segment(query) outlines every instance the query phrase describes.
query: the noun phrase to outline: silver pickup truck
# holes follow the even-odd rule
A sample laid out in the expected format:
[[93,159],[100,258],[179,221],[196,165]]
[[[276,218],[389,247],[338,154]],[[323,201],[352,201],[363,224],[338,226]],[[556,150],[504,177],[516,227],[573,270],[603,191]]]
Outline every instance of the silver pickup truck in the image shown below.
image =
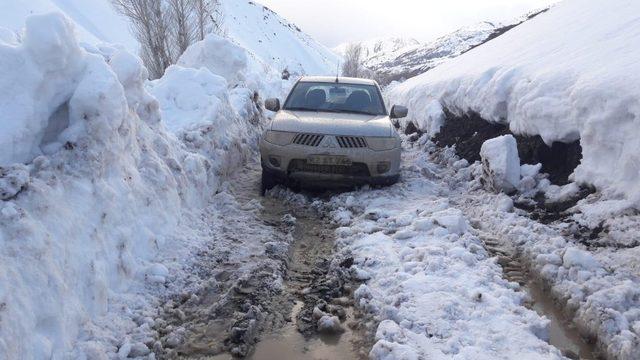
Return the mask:
[[378,84],[373,80],[350,78],[320,77],[303,77],[295,84],[282,107],[278,99],[267,99],[264,106],[269,110],[277,113],[267,128],[260,141],[263,192],[280,183],[294,182],[314,187],[329,187],[359,185],[363,184],[390,185],[398,181],[401,155],[401,141],[390,119],[407,117],[407,108],[395,105],[387,112]]

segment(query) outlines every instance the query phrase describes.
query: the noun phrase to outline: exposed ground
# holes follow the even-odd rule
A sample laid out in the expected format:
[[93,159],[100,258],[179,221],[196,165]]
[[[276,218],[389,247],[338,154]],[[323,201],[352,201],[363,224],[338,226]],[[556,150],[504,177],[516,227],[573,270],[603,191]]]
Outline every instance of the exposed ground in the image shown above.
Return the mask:
[[[226,359],[236,357],[255,359],[296,358],[305,357],[320,358],[360,359],[366,355],[364,344],[367,340],[360,328],[356,310],[352,306],[353,285],[342,270],[350,260],[332,266],[335,226],[323,214],[320,208],[303,206],[279,197],[277,193],[260,198],[260,173],[255,162],[231,179],[228,192],[233,197],[225,200],[232,205],[212,220],[212,228],[221,228],[222,233],[214,233],[210,248],[197,255],[192,266],[193,279],[189,279],[193,290],[169,297],[162,308],[160,321],[156,321],[157,341],[153,348],[158,358],[168,359],[187,358]],[[341,319],[338,331],[318,332],[316,308]]]

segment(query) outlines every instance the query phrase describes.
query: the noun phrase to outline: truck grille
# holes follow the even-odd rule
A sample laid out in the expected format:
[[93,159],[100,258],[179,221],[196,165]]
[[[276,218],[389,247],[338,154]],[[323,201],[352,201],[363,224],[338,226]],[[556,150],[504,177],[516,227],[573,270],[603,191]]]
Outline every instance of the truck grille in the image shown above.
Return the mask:
[[295,136],[293,140],[293,143],[299,145],[316,147],[320,144],[324,137],[324,135],[310,134],[306,134],[300,133]]
[[363,137],[343,136],[337,136],[336,139],[341,148],[366,148],[367,146],[365,139]]
[[334,174],[352,176],[369,177],[370,173],[367,165],[363,163],[354,163],[350,166],[326,165],[320,165],[310,164],[305,160],[301,160],[297,159],[290,162],[288,169],[289,173],[302,172],[328,174]]

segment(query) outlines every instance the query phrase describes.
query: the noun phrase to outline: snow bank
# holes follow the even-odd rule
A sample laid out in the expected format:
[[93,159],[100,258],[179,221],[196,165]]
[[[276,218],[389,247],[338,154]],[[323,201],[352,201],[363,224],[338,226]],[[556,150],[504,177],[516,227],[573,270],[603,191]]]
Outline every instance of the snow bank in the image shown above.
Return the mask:
[[480,152],[483,168],[483,178],[487,186],[493,191],[509,193],[514,191],[518,186],[520,182],[521,168],[516,139],[511,135],[506,135],[485,141],[481,148]]
[[139,46],[138,42],[130,31],[130,25],[128,19],[118,13],[109,0],[46,0],[10,1],[0,1],[0,25],[20,34],[27,17],[32,15],[43,14],[51,12],[61,12],[68,16],[74,23],[80,40],[87,43],[97,43],[101,42],[124,45],[128,51],[134,52],[138,50]]
[[[177,104],[169,112],[169,118],[193,111],[192,119],[203,114],[210,116],[210,123],[190,127],[192,142],[183,142],[164,129],[158,101],[145,90],[147,73],[139,58],[121,50],[108,47],[80,47],[71,21],[60,13],[28,17],[23,41],[12,45],[4,41],[0,45],[0,230],[0,358],[104,358],[135,351],[143,353],[147,339],[123,340],[123,334],[150,325],[145,321],[134,321],[137,312],[149,305],[149,291],[161,291],[162,282],[173,275],[167,266],[158,263],[158,259],[184,252],[193,231],[181,220],[202,208],[219,188],[224,175],[242,163],[245,137],[233,138],[257,133],[258,127],[232,108],[221,77],[193,70],[175,70],[168,73],[169,79],[183,82],[172,90],[167,83],[158,87],[158,93],[164,95],[163,102],[174,94]],[[257,110],[251,99],[237,96],[236,105],[245,113]],[[197,92],[202,88],[210,91],[189,104],[185,94]],[[221,101],[216,113],[214,97]],[[244,121],[244,133],[236,129]],[[224,121],[228,112],[236,115]],[[199,89],[193,82],[204,81]]]
[[[54,131],[63,126],[59,122],[69,121],[65,116],[53,116],[54,114],[68,112],[68,103],[89,63],[75,40],[73,29],[69,20],[63,17],[33,17],[28,20],[23,43],[20,47],[9,44],[0,45],[0,68],[5,70],[0,73],[0,88],[4,94],[0,98],[0,106],[3,110],[0,116],[0,146],[3,150],[0,154],[0,167],[17,162],[26,162],[43,153],[43,149],[52,138],[54,134],[47,134],[47,130]],[[53,123],[49,126],[50,117]]]
[[205,39],[189,47],[177,62],[179,66],[198,69],[206,67],[211,73],[223,76],[231,87],[244,87],[255,91],[262,90],[262,97],[282,96],[284,92],[281,79],[281,74],[272,67],[270,63],[264,62],[251,54],[248,49],[235,44],[228,39],[210,33]]
[[164,122],[168,129],[174,132],[187,128],[197,127],[222,118],[232,118],[234,114],[229,99],[228,84],[224,77],[217,75],[205,68],[198,69],[186,68],[179,66],[170,66],[163,77],[150,83],[149,90],[159,101]]
[[[632,0],[617,0],[605,2],[594,0],[565,0],[546,12],[522,24],[505,34],[442,65],[391,89],[388,95],[397,103],[404,103],[414,106],[428,102],[432,96],[450,110],[457,113],[474,111],[489,121],[509,124],[510,129],[517,134],[540,135],[548,145],[555,141],[569,142],[580,139],[583,151],[583,162],[575,171],[575,180],[593,185],[612,195],[625,195],[636,207],[640,206],[640,185],[636,180],[640,171],[640,139],[636,135],[640,128],[640,65],[637,61],[638,48],[630,45],[640,42],[640,24],[636,21],[640,3]],[[416,116],[424,116],[423,105],[410,112]]]

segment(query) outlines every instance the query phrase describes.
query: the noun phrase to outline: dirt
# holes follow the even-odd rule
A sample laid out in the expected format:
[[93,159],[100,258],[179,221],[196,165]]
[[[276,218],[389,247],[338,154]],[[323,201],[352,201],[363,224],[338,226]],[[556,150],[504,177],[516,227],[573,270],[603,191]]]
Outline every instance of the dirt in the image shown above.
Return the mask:
[[549,174],[549,179],[553,184],[562,185],[569,183],[568,179],[582,159],[582,150],[579,140],[569,143],[554,142],[551,146],[546,145],[540,136],[524,136],[512,133],[506,125],[486,121],[476,113],[470,113],[459,116],[445,109],[446,121],[434,140],[440,147],[455,146],[457,155],[467,160],[471,163],[480,160],[480,150],[483,143],[488,140],[500,136],[510,134],[516,138],[521,161],[524,165],[542,163],[542,172]]
[[[595,190],[589,187],[581,187],[577,194],[565,200],[556,202],[549,202],[546,198],[543,193],[538,193],[533,199],[527,198],[520,198],[516,197],[514,200],[514,206],[519,209],[525,210],[530,218],[544,224],[550,224],[556,222],[571,222],[572,211],[568,211],[575,206],[581,200],[594,193]],[[585,232],[580,232],[580,234],[576,233],[575,236],[579,236]],[[591,235],[587,235],[589,238]]]

